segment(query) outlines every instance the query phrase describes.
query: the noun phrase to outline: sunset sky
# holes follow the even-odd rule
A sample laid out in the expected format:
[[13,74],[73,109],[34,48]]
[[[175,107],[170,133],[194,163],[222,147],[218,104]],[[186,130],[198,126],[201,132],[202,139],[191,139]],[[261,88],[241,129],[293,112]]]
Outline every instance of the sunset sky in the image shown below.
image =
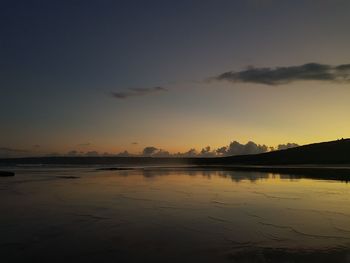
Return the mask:
[[147,145],[173,152],[185,152],[192,148],[199,150],[208,145],[215,149],[236,140],[244,144],[250,141],[271,146],[288,143],[304,144],[350,137],[350,14],[350,0],[284,1],[262,0],[226,1],[222,0],[126,1],[27,1],[1,1],[0,16],[0,124],[0,153],[12,152],[21,155],[63,154],[72,151],[82,152],[117,153],[126,150],[131,153],[140,153]]

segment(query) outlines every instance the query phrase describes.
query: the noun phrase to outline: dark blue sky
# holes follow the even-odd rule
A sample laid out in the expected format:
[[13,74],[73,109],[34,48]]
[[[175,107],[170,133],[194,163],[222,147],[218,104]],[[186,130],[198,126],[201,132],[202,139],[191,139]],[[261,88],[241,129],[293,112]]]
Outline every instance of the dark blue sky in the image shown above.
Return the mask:
[[[280,88],[262,88],[251,84],[237,85],[204,82],[208,78],[232,69],[236,71],[251,65],[262,67],[288,66],[314,62],[336,65],[350,63],[349,1],[271,1],[54,1],[1,1],[0,22],[1,37],[0,48],[1,121],[4,125],[0,146],[27,149],[37,144],[41,146],[42,152],[51,151],[63,152],[87,142],[98,151],[140,150],[143,146],[152,145],[175,150],[208,145],[218,146],[233,139],[245,141],[252,139],[262,143],[275,144],[291,140],[300,143],[326,139],[340,134],[325,127],[319,119],[326,114],[341,112],[349,109],[343,101],[350,93],[345,85],[320,84],[318,102],[312,99],[315,91],[310,84],[299,83]],[[130,94],[130,89],[151,89],[164,86],[166,92],[147,90],[122,100],[112,97],[111,92]],[[294,125],[286,131],[277,124],[289,117]],[[305,122],[311,123],[307,131],[298,132],[294,124]],[[342,127],[340,116],[332,120],[344,131],[350,132],[350,126]],[[311,122],[298,116],[300,108],[311,118]],[[317,104],[328,100],[330,105],[327,112]],[[299,110],[290,108],[297,98],[301,98]],[[138,141],[140,149],[129,144]],[[278,115],[271,105],[279,107]],[[316,134],[309,130],[321,130]],[[173,141],[175,135],[180,142]]]

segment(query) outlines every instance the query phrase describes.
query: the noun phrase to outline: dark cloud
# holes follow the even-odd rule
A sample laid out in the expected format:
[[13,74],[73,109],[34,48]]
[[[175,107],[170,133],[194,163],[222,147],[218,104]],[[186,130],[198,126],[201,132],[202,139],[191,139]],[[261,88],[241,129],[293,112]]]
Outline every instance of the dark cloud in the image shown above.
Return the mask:
[[158,152],[159,150],[158,148],[151,146],[147,146],[149,147],[145,147],[143,150],[142,155],[147,156],[151,156]]
[[[181,152],[176,153],[172,154],[167,151],[162,150],[152,146],[145,147],[142,153],[143,156],[164,157],[206,157],[225,156],[242,155],[263,153],[275,148],[264,145],[257,144],[251,141],[245,144],[242,144],[236,141],[233,141],[227,146],[220,147],[216,149],[213,149],[209,146],[202,148],[202,150],[198,152],[193,148],[186,152],[181,153]],[[293,144],[288,143],[285,147],[292,147]]]
[[265,67],[267,68],[248,67],[247,69],[240,71],[229,71],[210,79],[220,81],[224,80],[232,82],[259,83],[259,84],[274,85],[285,84],[296,81],[309,80],[340,82],[350,82],[350,64],[346,64],[335,66],[316,63],[309,63],[297,66],[279,67],[273,68]]
[[228,147],[227,146],[223,146],[223,147],[218,148],[216,151],[218,155],[226,155]]
[[[125,150],[125,151],[115,154],[106,152],[104,153],[99,153],[96,151],[90,151],[86,152],[77,150],[72,150],[62,155],[55,153],[47,154],[47,156],[67,156],[71,157],[86,156],[90,156],[94,157],[101,156],[133,157],[139,156],[154,157],[210,157],[229,156],[242,155],[257,154],[266,152],[270,151],[281,150],[297,147],[300,145],[293,143],[280,144],[275,147],[268,146],[264,144],[258,144],[250,140],[247,144],[242,144],[237,141],[233,141],[228,145],[213,149],[209,146],[203,147],[200,152],[193,148],[185,152],[171,153],[168,151],[152,146],[145,147],[140,154],[132,154]],[[27,150],[4,147],[0,147],[0,158],[22,157],[34,154]]]
[[128,157],[132,156],[129,152],[125,150],[126,151],[121,152],[115,155],[118,157]]
[[124,92],[113,92],[111,93],[112,97],[116,98],[117,99],[126,99],[132,97],[139,96],[143,96],[154,93],[167,91],[167,89],[163,87],[157,86],[158,87],[146,88],[131,88]]
[[152,146],[149,146],[144,148],[142,154],[143,156],[154,157],[169,157],[174,156],[171,154],[167,151],[160,149],[157,148]]
[[161,149],[159,150],[152,155],[152,156],[157,157],[170,157],[171,155],[169,152]]
[[214,150],[212,151],[210,146],[206,146],[208,147],[202,148],[202,149],[197,155],[200,157],[212,157],[216,156],[216,151]]
[[255,142],[250,141],[246,144],[242,144],[236,141],[233,141],[227,146],[222,147],[217,149],[216,151],[218,155],[225,156],[243,155],[252,154],[257,154],[269,151],[269,147],[265,145],[256,144]]
[[188,157],[193,157],[197,155],[197,153],[195,149],[193,148],[183,154]]
[[182,153],[179,152],[173,155],[173,156],[178,157],[195,157],[199,154],[198,153],[194,148],[191,149],[186,152]]
[[296,147],[300,145],[293,143],[280,144],[276,147],[273,147],[262,144],[258,144],[252,141],[247,142],[246,144],[242,144],[237,141],[232,141],[229,145],[220,147],[216,149],[213,149],[209,146],[202,148],[202,150],[198,152],[193,148],[186,152],[180,152],[172,154],[167,151],[151,146],[145,147],[141,154],[142,156],[163,157],[208,157],[231,156],[242,155],[257,154],[266,152],[270,151],[281,150]]
[[286,144],[280,144],[277,146],[277,150],[282,150],[292,148],[298,147],[299,145],[295,143],[288,143]]
[[134,142],[130,143],[133,145],[138,145],[138,142]]

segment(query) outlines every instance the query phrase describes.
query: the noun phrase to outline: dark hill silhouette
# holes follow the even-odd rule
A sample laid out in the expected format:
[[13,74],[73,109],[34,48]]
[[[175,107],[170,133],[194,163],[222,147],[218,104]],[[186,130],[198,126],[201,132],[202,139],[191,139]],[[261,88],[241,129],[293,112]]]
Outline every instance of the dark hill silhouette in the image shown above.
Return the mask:
[[221,158],[220,163],[225,164],[239,164],[262,165],[283,165],[306,164],[350,164],[350,139],[342,139],[340,140],[311,144],[288,149],[270,152],[254,155],[248,155],[225,157]]
[[289,149],[276,151],[253,155],[247,155],[223,157],[201,158],[188,158],[150,157],[41,157],[19,158],[0,159],[0,165],[11,165],[26,164],[30,165],[45,164],[70,165],[111,165],[115,164],[130,165],[164,165],[175,164],[198,165],[220,165],[224,166],[241,165],[302,165],[306,164],[323,165],[350,164],[350,139],[341,139],[341,140],[305,145]]

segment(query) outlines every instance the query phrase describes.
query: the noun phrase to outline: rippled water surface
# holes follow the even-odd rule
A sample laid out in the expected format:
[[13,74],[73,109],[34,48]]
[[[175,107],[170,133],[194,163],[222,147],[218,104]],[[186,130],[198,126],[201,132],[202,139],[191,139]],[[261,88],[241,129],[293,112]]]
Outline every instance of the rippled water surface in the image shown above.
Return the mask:
[[93,168],[17,168],[14,178],[0,178],[0,244],[1,262],[208,262],[350,262],[350,185],[345,182],[330,180],[297,179],[292,176],[266,173],[192,169],[150,169],[111,171],[98,171]]

